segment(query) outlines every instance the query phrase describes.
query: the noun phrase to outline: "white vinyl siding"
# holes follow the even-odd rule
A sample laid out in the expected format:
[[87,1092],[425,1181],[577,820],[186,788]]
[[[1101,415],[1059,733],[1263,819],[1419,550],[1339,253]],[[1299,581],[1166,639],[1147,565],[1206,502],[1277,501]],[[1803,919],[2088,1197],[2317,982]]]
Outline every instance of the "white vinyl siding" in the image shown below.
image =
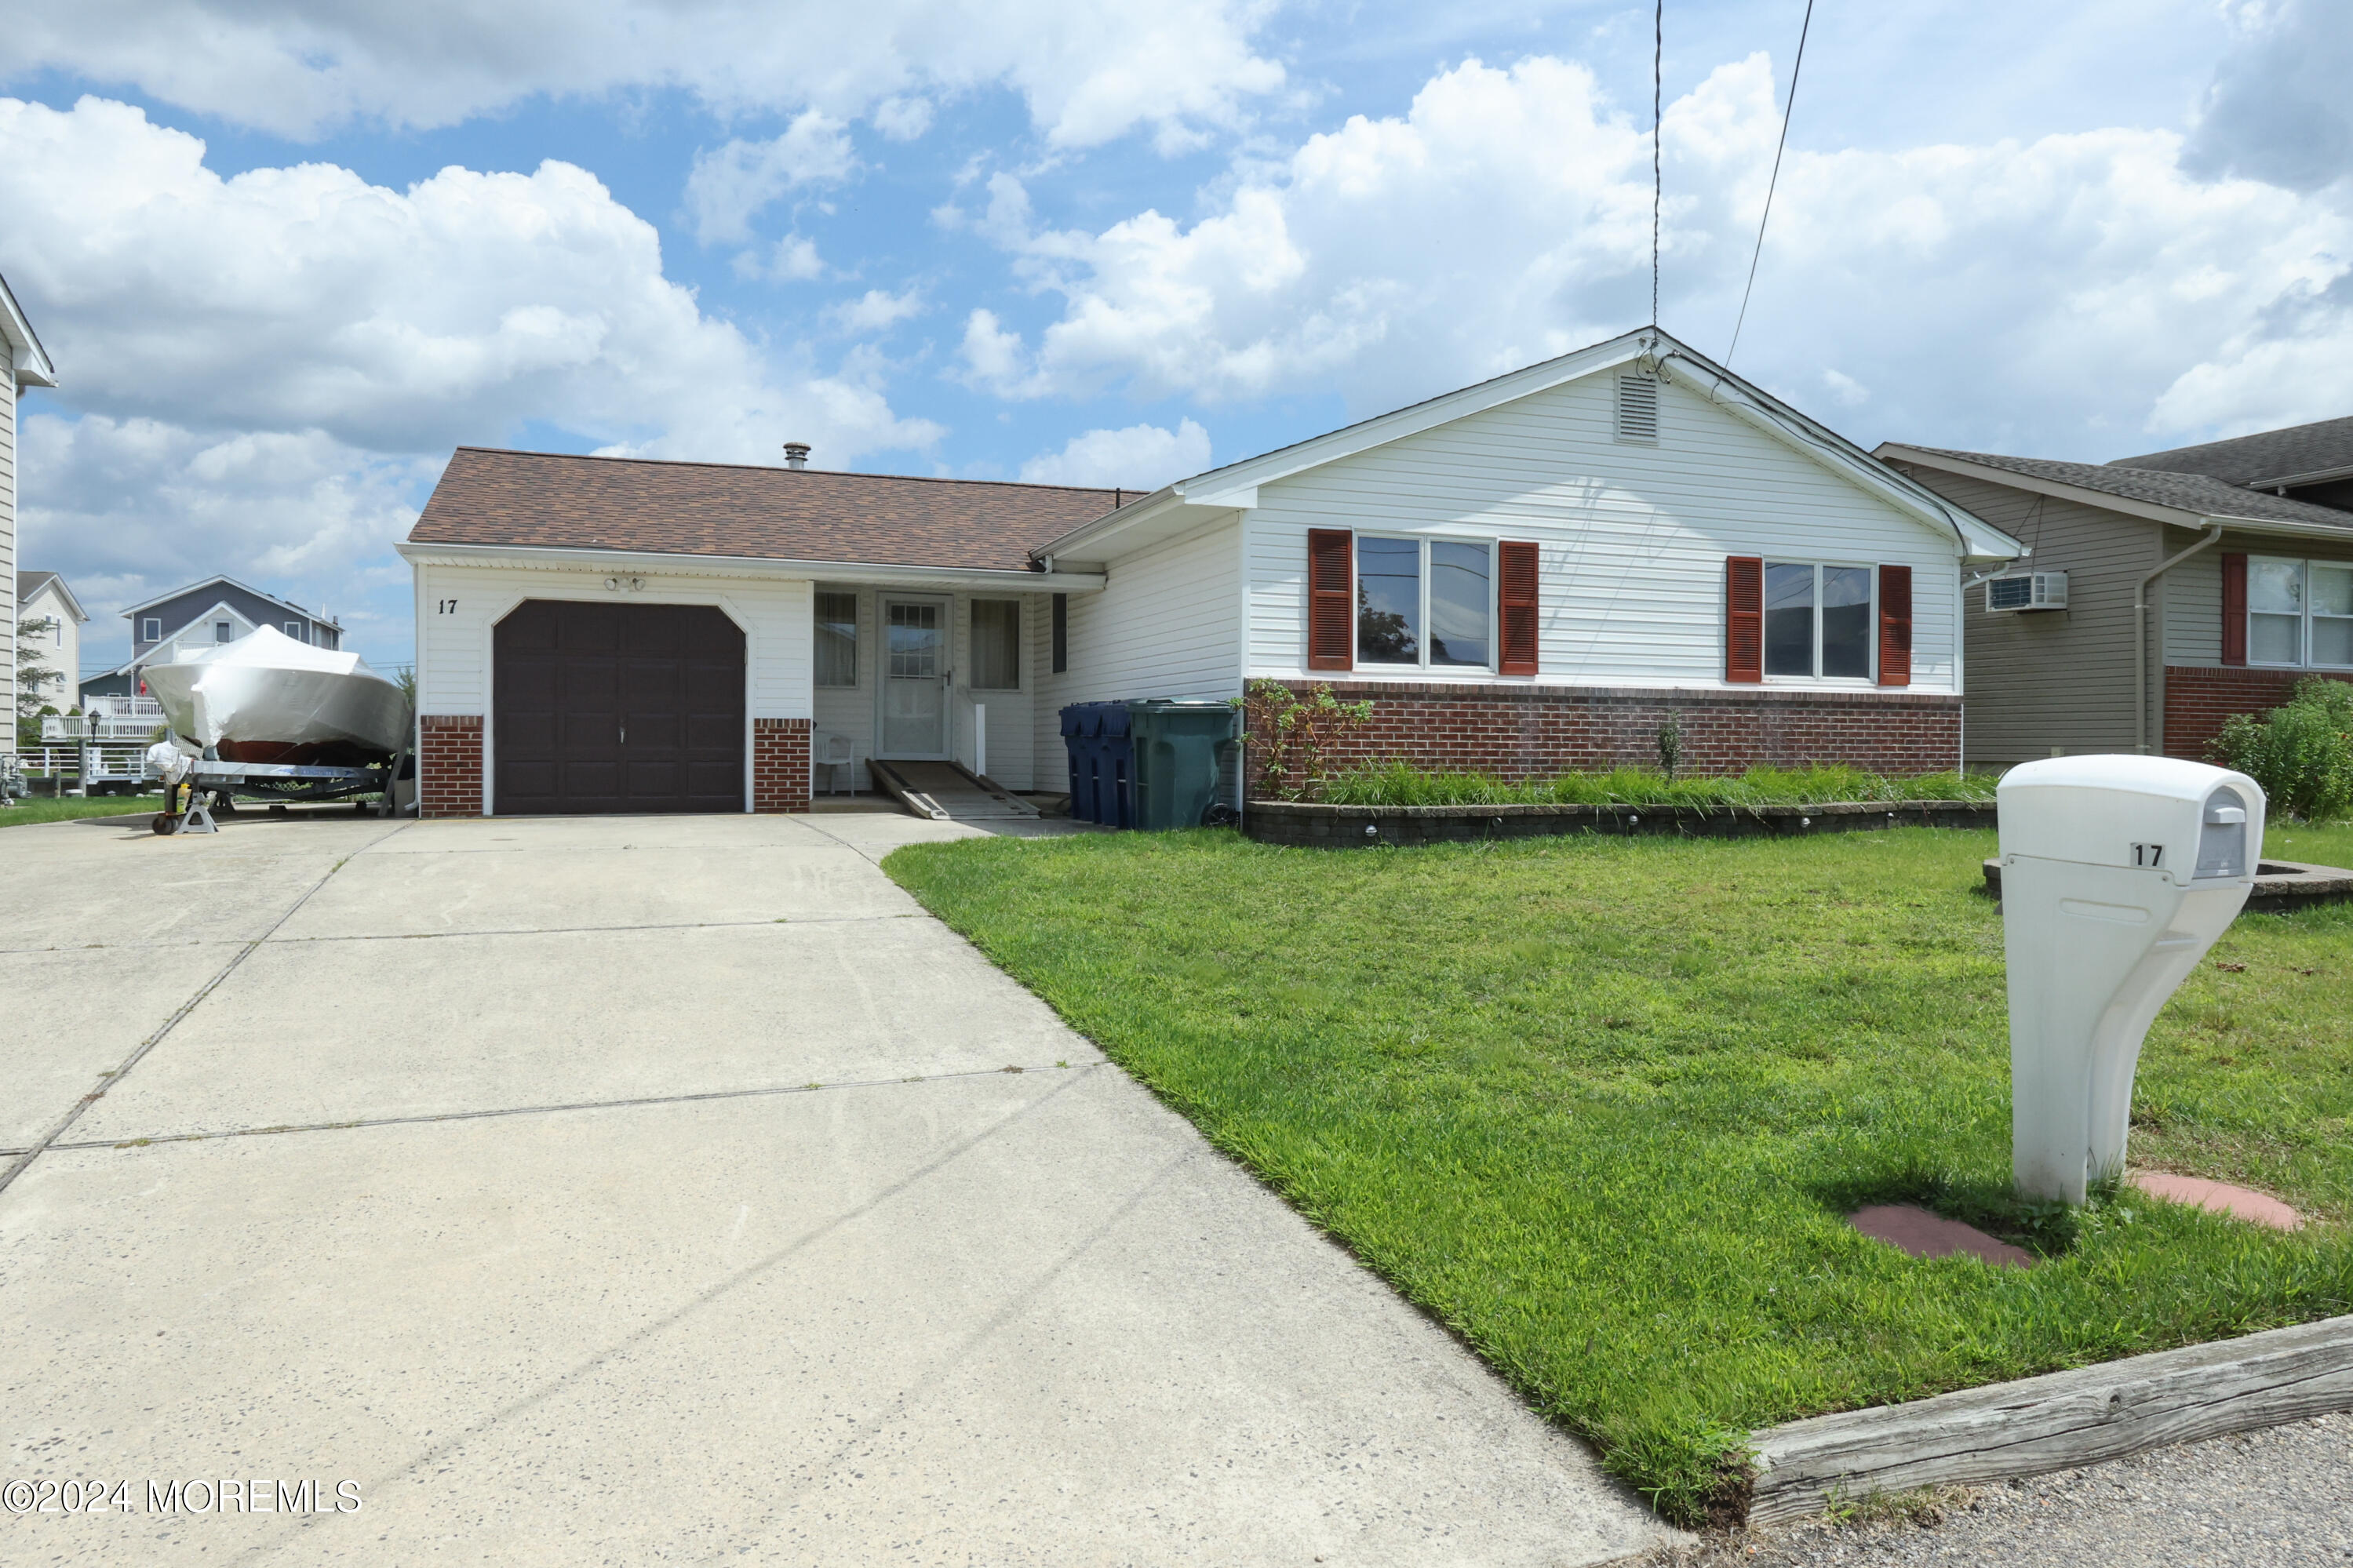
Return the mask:
[[[1224,699],[1240,694],[1240,585],[1236,522],[1228,518],[1179,539],[1111,562],[1104,591],[1068,596],[1069,668],[1061,675],[1048,674],[1039,681],[1035,739],[1042,788],[1062,788],[1066,781],[1060,708],[1073,702],[1159,698]],[[1031,618],[1029,670],[1050,669],[1050,613],[1042,598]]]
[[15,654],[16,611],[16,387],[13,374],[0,375],[0,582],[7,584],[7,592],[0,597],[0,704],[5,704],[8,721],[0,731],[0,756],[16,756]]
[[[1248,664],[1251,674],[1299,679],[1398,679],[1375,667],[1344,679],[1305,668],[1306,531],[1314,527],[1535,541],[1539,545],[1540,685],[1615,685],[1750,690],[1724,682],[1724,559],[1732,555],[1911,565],[1914,570],[1913,692],[1947,693],[1960,689],[1957,635],[1957,542],[1672,382],[1661,386],[1657,446],[1616,439],[1616,377],[1602,374],[1574,382],[1261,487],[1245,524],[1250,594]],[[1406,673],[1416,680],[1527,683],[1480,672],[1434,668]]]

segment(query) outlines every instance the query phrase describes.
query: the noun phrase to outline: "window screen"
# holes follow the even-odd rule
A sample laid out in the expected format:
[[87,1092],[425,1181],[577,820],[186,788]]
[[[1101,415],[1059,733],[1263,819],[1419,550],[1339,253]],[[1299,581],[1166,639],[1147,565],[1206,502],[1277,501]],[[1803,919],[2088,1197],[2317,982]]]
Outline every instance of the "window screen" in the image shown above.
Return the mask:
[[2340,667],[2353,666],[2353,566],[2331,565],[2315,562],[2310,568],[2310,592],[2312,664]]
[[1811,676],[1815,674],[1813,656],[1815,568],[1810,564],[1767,563],[1765,591],[1765,673],[1769,676]]
[[1357,609],[1357,658],[1364,663],[1419,664],[1420,660],[1420,542],[1359,536],[1356,541]]
[[857,683],[857,595],[847,592],[820,592],[816,595],[815,684],[820,687],[854,687]]
[[1824,566],[1821,571],[1821,621],[1820,673],[1823,677],[1862,679],[1871,675],[1871,632],[1872,570],[1867,567]]
[[2249,656],[2252,662],[2262,664],[2299,665],[2304,662],[2302,562],[2253,558],[2248,563]]
[[1434,541],[1430,544],[1430,664],[1435,665],[1486,667],[1490,664],[1490,547],[1484,543]]
[[1018,649],[1021,605],[1018,600],[975,600],[971,604],[972,668],[971,687],[976,689],[1018,690],[1019,684]]

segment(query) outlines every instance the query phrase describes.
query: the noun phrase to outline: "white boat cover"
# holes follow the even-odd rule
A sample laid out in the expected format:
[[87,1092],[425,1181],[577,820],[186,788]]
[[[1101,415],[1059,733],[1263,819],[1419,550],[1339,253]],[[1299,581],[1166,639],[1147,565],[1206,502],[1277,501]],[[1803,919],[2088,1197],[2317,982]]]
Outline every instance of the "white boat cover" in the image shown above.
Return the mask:
[[232,643],[209,647],[182,660],[144,667],[141,673],[174,732],[200,747],[214,747],[225,741],[304,743],[344,741],[394,753],[407,742],[411,713],[401,689],[373,671],[356,653],[318,649],[265,626]]

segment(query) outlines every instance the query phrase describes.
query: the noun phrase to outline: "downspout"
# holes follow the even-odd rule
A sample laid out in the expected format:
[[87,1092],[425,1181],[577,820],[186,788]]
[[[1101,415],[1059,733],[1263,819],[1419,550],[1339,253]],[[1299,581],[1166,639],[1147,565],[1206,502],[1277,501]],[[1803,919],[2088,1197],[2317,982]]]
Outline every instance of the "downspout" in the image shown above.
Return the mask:
[[2156,566],[2138,580],[2135,594],[2136,670],[2136,755],[2147,755],[2147,592],[2150,584],[2177,564],[2219,542],[2224,531],[2222,523],[2215,522],[2200,541]]

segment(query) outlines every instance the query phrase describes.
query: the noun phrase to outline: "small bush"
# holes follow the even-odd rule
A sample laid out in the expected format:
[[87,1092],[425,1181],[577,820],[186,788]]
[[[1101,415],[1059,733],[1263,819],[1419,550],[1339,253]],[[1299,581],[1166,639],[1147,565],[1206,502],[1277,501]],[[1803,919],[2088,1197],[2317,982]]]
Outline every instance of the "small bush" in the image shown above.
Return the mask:
[[2210,757],[2254,779],[2264,791],[2270,814],[2321,822],[2353,813],[2353,684],[2315,677],[2298,683],[2287,702],[2261,716],[2242,714],[2231,717],[2210,749]]
[[1512,783],[1477,773],[1430,773],[1394,761],[1356,768],[1329,781],[1323,797],[1335,804],[1385,806],[1538,804],[1719,806],[1727,808],[1868,801],[1942,800],[1990,801],[1995,782],[1988,777],[1947,773],[1911,778],[1892,778],[1846,767],[1820,766],[1792,770],[1759,766],[1734,777],[1676,777],[1641,768],[1621,768],[1604,773],[1567,773],[1550,780]]

